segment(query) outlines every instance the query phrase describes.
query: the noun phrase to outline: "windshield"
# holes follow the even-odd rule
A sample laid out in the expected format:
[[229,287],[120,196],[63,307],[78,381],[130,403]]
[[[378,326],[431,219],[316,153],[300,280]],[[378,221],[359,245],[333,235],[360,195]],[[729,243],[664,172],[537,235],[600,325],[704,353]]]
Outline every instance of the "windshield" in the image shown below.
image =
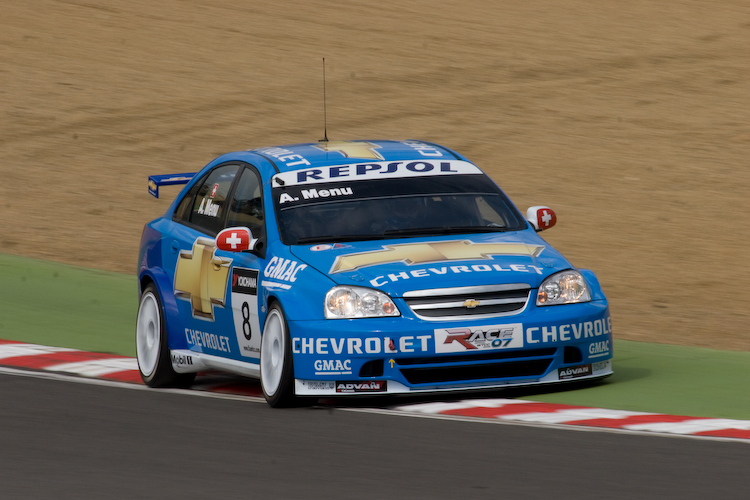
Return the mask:
[[527,229],[524,220],[507,198],[485,174],[473,175],[439,176],[405,179],[369,180],[288,186],[273,188],[282,242],[289,245],[315,243],[368,240],[417,236],[511,231]]

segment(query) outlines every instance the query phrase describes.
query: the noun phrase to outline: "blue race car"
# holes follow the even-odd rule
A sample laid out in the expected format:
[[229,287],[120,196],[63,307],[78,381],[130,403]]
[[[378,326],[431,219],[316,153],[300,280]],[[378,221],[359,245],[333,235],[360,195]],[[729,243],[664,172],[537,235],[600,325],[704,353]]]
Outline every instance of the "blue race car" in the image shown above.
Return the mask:
[[137,358],[143,380],[150,386],[189,386],[198,371],[220,370],[258,378],[270,406],[292,405],[300,398],[469,390],[602,378],[611,374],[612,332],[608,303],[593,272],[575,268],[536,233],[555,224],[557,215],[548,207],[531,207],[524,218],[497,185],[468,159],[440,145],[411,141],[332,141],[255,149],[222,155],[197,173],[150,176],[148,189],[158,198],[159,186],[188,183],[163,216],[145,225],[141,241],[138,268],[140,299],[136,332]]

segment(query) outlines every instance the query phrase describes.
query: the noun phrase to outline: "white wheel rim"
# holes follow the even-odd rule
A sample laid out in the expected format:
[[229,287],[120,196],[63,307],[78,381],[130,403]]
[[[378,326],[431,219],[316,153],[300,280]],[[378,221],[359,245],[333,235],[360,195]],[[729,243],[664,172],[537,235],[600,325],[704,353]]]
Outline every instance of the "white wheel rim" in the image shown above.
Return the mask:
[[277,392],[282,376],[284,367],[285,347],[285,328],[284,321],[278,310],[274,309],[268,315],[262,337],[260,366],[261,370],[261,382],[264,390],[267,395],[272,396]]
[[140,305],[137,319],[136,342],[137,358],[140,369],[144,376],[148,377],[152,374],[157,364],[159,353],[159,347],[161,339],[161,324],[159,306],[156,298],[153,293],[149,291],[143,295]]

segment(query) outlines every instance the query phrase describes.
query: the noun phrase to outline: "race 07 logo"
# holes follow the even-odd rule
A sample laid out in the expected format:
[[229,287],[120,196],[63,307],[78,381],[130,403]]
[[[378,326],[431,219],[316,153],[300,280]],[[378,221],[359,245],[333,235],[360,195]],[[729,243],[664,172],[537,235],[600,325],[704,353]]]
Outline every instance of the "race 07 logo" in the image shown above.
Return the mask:
[[451,353],[484,350],[496,350],[510,348],[523,348],[523,327],[521,323],[515,324],[494,325],[477,327],[463,327],[435,330],[435,353]]

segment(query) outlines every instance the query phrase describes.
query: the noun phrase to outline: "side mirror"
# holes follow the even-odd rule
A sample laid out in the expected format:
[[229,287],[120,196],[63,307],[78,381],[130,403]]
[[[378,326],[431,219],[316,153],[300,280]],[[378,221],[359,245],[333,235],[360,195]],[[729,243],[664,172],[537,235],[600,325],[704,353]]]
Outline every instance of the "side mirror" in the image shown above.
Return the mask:
[[534,228],[538,232],[553,227],[556,223],[557,218],[555,213],[551,208],[544,206],[529,207],[526,213],[526,219]]
[[250,229],[246,227],[234,227],[221,230],[216,237],[216,246],[221,250],[232,252],[250,251],[254,249],[258,240],[254,238]]

